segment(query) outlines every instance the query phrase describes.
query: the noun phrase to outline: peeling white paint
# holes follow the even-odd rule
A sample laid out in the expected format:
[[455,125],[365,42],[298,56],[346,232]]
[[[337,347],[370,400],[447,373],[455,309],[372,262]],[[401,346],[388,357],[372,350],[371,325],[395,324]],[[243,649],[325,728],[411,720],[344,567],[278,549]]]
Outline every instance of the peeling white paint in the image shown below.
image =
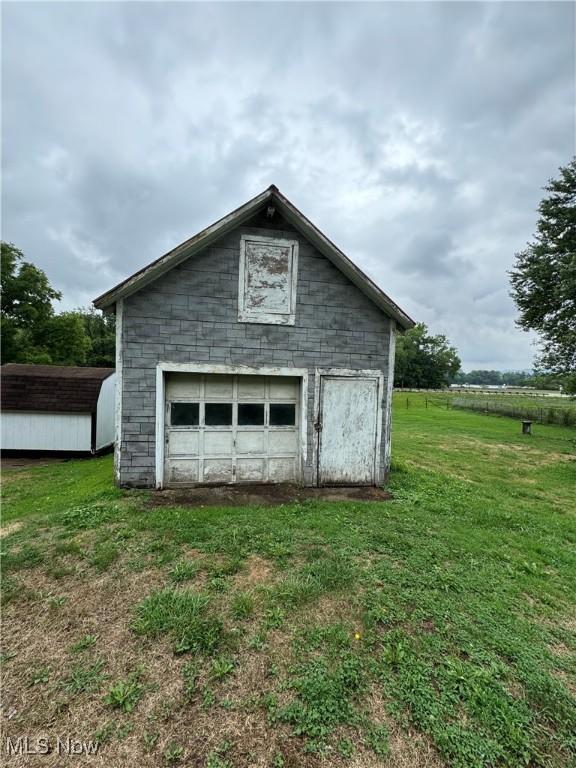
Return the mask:
[[388,376],[386,384],[386,395],[384,425],[385,432],[384,451],[384,473],[386,478],[389,474],[391,462],[391,438],[392,416],[392,406],[393,386],[394,378],[393,374],[395,362],[395,352],[396,324],[394,320],[390,320],[390,329],[388,353]]
[[330,369],[316,369],[314,402],[315,424],[314,461],[315,473],[314,482],[319,485],[378,485],[381,481],[379,468],[382,425],[383,373],[378,370]]
[[[298,379],[273,376],[247,377],[250,381],[244,381],[244,376],[217,374],[184,374],[174,373],[167,376],[165,382],[166,401],[165,416],[166,429],[164,478],[167,485],[188,485],[196,483],[294,482],[300,481],[299,434],[300,387]],[[198,417],[195,424],[180,424],[171,422],[172,409],[181,403],[198,403]],[[269,413],[277,402],[294,406],[295,419],[293,425],[274,425]],[[213,404],[230,406],[230,420],[220,425],[210,425],[207,416],[209,407]],[[247,404],[261,406],[262,423],[244,425],[239,417],[240,407]]]
[[374,378],[337,377],[323,376],[321,380],[320,393],[319,454],[318,473],[319,485],[373,485],[376,481],[376,461],[377,449],[376,445],[378,402],[378,379]]
[[260,236],[242,235],[240,247],[239,282],[239,321],[287,325],[294,325],[295,319],[298,254],[298,241]]

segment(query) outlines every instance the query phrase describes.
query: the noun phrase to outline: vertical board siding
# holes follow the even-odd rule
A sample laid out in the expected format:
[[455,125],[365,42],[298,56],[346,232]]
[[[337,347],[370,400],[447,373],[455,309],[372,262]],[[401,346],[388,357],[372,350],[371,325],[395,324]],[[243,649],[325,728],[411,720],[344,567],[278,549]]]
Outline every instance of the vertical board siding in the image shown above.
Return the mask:
[[[121,420],[122,440],[118,447],[119,482],[124,485],[153,487],[155,482],[156,365],[160,362],[294,367],[307,369],[309,373],[308,402],[304,404],[308,446],[313,445],[314,377],[316,368],[377,369],[388,379],[391,320],[289,224],[275,216],[275,222],[261,226],[258,218],[226,235],[217,243],[177,267],[137,293],[123,300],[121,329],[122,351],[117,362],[122,408]],[[297,302],[294,325],[272,325],[238,322],[238,295],[241,235],[253,235],[298,240]],[[304,483],[313,483],[313,451],[309,448],[304,469]],[[384,477],[386,426],[383,415],[381,461],[378,481]],[[386,387],[382,398],[390,398]]]
[[76,451],[89,452],[91,448],[91,428],[92,418],[90,414],[23,412],[12,412],[8,411],[1,414],[1,449],[7,450],[62,451]]

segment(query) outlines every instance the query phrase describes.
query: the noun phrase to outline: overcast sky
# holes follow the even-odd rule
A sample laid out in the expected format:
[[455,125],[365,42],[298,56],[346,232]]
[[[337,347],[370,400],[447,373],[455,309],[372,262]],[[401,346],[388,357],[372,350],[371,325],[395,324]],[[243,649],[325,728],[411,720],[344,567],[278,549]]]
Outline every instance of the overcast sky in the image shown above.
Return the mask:
[[473,367],[510,369],[531,367],[534,350],[529,336],[517,329],[506,270],[534,231],[542,185],[575,153],[575,4],[555,2],[320,4],[42,3],[3,4],[3,238],[18,245],[64,295],[62,309],[86,304],[123,278],[274,183],[416,320],[426,322],[432,331],[446,333],[459,350],[465,370]]

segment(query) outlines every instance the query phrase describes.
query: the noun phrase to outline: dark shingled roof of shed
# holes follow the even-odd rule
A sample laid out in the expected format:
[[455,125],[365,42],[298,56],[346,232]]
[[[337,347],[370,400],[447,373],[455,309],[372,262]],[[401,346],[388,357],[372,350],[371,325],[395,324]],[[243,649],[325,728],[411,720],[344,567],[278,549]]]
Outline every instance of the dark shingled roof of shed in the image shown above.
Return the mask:
[[95,412],[102,382],[115,372],[113,368],[79,367],[21,364],[8,363],[0,368],[1,383],[0,398],[1,410],[6,411],[79,412]]

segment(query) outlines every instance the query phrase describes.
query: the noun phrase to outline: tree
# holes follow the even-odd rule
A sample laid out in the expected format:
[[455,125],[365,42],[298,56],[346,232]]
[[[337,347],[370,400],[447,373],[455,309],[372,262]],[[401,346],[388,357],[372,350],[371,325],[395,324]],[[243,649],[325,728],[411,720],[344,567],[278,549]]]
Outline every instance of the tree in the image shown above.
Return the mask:
[[91,342],[86,333],[82,317],[75,312],[65,312],[53,316],[46,325],[44,346],[52,363],[60,365],[84,365],[88,364],[87,358],[91,349]]
[[91,348],[88,354],[86,364],[91,366],[110,367],[115,367],[115,316],[111,314],[104,314],[92,308],[86,309],[79,308],[75,313],[81,318],[86,333],[91,343]]
[[2,363],[17,360],[26,355],[33,329],[42,327],[53,314],[52,300],[61,299],[61,294],[51,286],[45,273],[34,265],[25,261],[22,251],[12,244],[1,242],[1,295],[2,303],[0,316],[2,339]]
[[539,360],[539,368],[557,373],[572,374],[576,372],[576,157],[566,167],[560,168],[559,178],[550,180],[544,190],[550,194],[542,200],[538,209],[540,215],[534,240],[522,251],[516,254],[514,269],[510,272],[511,294],[521,314],[517,322],[522,329],[536,331],[541,337],[542,354]]
[[36,363],[70,365],[84,365],[92,344],[86,333],[83,321],[76,313],[66,312],[58,315],[54,313],[52,302],[61,298],[61,294],[52,287],[45,272],[25,260],[22,251],[12,244],[1,242],[1,287],[2,305],[0,315],[2,338],[2,362]]
[[449,345],[448,339],[443,335],[430,336],[426,324],[420,323],[397,338],[395,376],[395,386],[413,388],[439,388],[447,385],[459,371],[461,363],[455,348]]

